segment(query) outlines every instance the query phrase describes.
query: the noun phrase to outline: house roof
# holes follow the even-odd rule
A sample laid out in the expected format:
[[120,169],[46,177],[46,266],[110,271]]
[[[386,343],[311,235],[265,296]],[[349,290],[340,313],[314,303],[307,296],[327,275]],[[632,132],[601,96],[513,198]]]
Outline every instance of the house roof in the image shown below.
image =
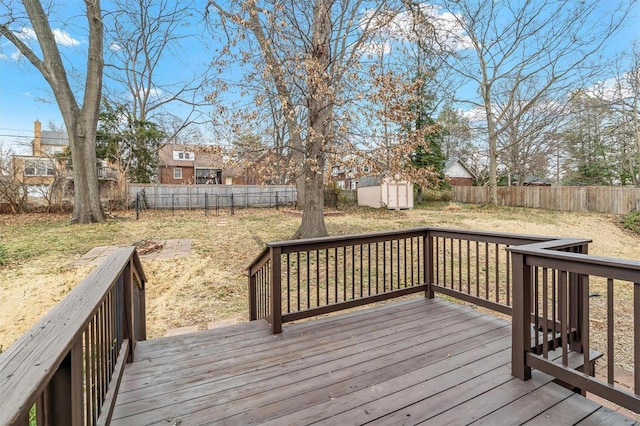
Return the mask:
[[67,132],[61,131],[51,131],[43,130],[41,133],[41,138],[40,142],[42,145],[69,146],[69,138]]
[[462,161],[459,158],[453,157],[446,162],[444,169],[444,174],[447,175],[449,174],[447,172],[451,170],[454,166],[458,165],[462,167],[467,172],[468,172],[471,177],[476,178],[476,176],[474,172],[468,168],[468,166]]
[[527,176],[524,180],[523,184],[528,185],[552,185],[554,182],[546,178],[543,178],[535,176]]

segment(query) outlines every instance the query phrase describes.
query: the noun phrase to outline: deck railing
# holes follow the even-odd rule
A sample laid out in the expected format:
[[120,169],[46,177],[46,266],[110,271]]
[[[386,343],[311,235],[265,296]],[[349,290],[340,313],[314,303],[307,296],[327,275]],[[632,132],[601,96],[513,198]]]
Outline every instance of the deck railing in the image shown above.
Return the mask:
[[[510,248],[513,264],[514,293],[513,298],[513,349],[512,365],[513,375],[524,380],[530,379],[532,368],[543,371],[584,392],[591,392],[640,414],[640,262],[591,256],[584,250],[576,252],[559,252],[557,248],[564,248],[562,240]],[[625,365],[633,377],[632,390],[617,383],[615,365]],[[593,350],[603,353],[608,367],[595,374],[589,360]],[[580,372],[569,364],[569,354],[580,352],[583,358]],[[604,317],[596,318],[593,312],[597,308],[597,312],[606,312]],[[530,321],[530,312],[535,320],[533,337]],[[623,340],[632,342],[630,346],[620,343],[621,336],[626,336]],[[625,310],[619,309],[624,305],[631,308]]]
[[109,423],[125,362],[132,362],[136,341],[146,340],[145,315],[145,277],[135,248],[118,248],[36,324],[0,356],[0,424],[26,425],[35,420],[37,424],[100,425]]
[[[511,315],[511,267],[507,247],[552,240],[546,237],[424,227],[413,229],[269,243],[265,249],[249,267],[249,291],[250,319],[266,318],[271,324],[273,333],[280,333],[282,323],[336,311],[422,291],[430,298],[437,292],[506,314]],[[586,245],[589,240],[573,240],[572,247]]]
[[[437,292],[511,316],[513,320],[513,374],[523,379],[530,377],[530,368],[537,368],[584,392],[592,392],[637,412],[640,406],[640,371],[640,262],[598,258],[587,254],[590,240],[546,237],[435,228],[421,228],[397,231],[270,243],[249,269],[250,319],[266,318],[274,334],[281,332],[283,323],[422,291],[430,298]],[[635,395],[616,384],[613,365],[619,362],[616,352],[617,345],[614,336],[631,332],[633,358],[626,363],[634,373]],[[594,303],[607,303],[607,317],[596,319],[606,330],[605,347],[591,344],[594,335],[589,312]],[[595,376],[594,361],[602,352],[608,364],[605,382]],[[634,308],[633,320],[618,318],[615,307],[632,301]],[[595,298],[593,293],[595,277],[604,277]]]

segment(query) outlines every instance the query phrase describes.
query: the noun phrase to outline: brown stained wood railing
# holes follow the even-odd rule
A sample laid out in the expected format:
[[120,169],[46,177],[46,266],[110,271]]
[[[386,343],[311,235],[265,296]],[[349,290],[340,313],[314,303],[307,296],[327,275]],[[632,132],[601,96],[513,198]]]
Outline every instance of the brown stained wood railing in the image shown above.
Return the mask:
[[[557,251],[563,240],[510,248],[514,272],[512,367],[513,375],[524,380],[530,379],[532,368],[543,371],[584,392],[590,392],[640,414],[640,262],[636,261],[590,256],[584,248],[565,251]],[[614,365],[626,365],[633,377],[630,390],[617,382]],[[589,361],[594,350],[603,353],[608,368],[595,376],[592,365]],[[569,356],[576,351],[582,354],[581,370],[577,371],[569,365]],[[623,334],[627,335],[632,345],[620,345],[615,338]],[[542,319],[534,325],[534,334],[529,320],[531,316]],[[631,313],[628,317],[622,314],[621,305],[626,305]],[[598,312],[606,312],[603,317],[594,315],[594,310],[599,303]],[[553,361],[556,356],[560,362]]]
[[98,425],[109,423],[125,362],[133,361],[135,342],[146,339],[145,312],[145,276],[134,247],[117,248],[89,275],[27,332],[0,355],[0,424],[29,425],[30,411],[35,410],[37,424]]
[[[423,291],[428,298],[437,292],[506,314],[511,315],[511,265],[506,247],[548,241],[551,237],[516,235],[492,232],[448,229],[423,227],[412,229],[270,243],[248,268],[250,319],[265,318],[270,322],[274,333],[280,333],[282,323],[301,319]],[[588,240],[573,240],[568,248],[585,244]]]

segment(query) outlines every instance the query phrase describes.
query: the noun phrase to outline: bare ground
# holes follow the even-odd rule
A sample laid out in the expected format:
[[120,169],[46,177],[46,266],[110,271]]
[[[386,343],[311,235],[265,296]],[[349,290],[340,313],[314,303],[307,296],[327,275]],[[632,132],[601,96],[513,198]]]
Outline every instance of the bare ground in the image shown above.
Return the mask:
[[[301,219],[285,215],[282,211],[249,209],[237,210],[235,216],[205,216],[203,211],[179,212],[144,212],[141,220],[136,221],[132,213],[120,213],[118,218],[101,225],[68,225],[68,217],[38,215],[0,216],[0,347],[5,349],[86,276],[92,268],[72,266],[73,262],[95,245],[129,245],[142,240],[160,241],[175,238],[191,238],[192,252],[188,258],[144,261],[143,266],[149,280],[147,286],[147,308],[148,336],[152,338],[164,335],[169,328],[196,325],[202,329],[210,322],[232,318],[242,321],[247,320],[247,286],[244,267],[259,253],[265,242],[286,239],[292,235]],[[424,225],[544,235],[592,238],[590,253],[598,255],[640,260],[640,236],[622,230],[618,223],[620,218],[611,215],[556,212],[525,209],[468,207],[450,204],[437,209],[420,209],[405,211],[356,210],[345,215],[325,218],[329,232],[334,235],[380,230],[399,229]],[[616,343],[622,349],[631,347],[625,333],[621,332]],[[631,309],[628,304],[621,303],[620,310]],[[598,327],[599,318],[594,318],[593,326]]]

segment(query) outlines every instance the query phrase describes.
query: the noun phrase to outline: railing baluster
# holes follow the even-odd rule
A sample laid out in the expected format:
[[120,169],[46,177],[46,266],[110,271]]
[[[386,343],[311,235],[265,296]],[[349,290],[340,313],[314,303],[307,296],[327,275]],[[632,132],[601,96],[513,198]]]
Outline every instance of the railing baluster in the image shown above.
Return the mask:
[[480,297],[480,262],[480,256],[479,241],[476,240],[475,249],[475,267],[476,275],[475,279],[476,283],[476,297]]
[[462,281],[463,283],[462,274],[462,240],[458,238],[458,257],[457,255],[458,263],[458,271],[459,291],[463,292],[462,291]]
[[325,292],[326,304],[330,304],[329,287],[329,250],[330,249],[326,248],[324,253],[325,259]]
[[467,240],[467,294],[471,294],[471,241]]
[[537,266],[533,268],[533,304],[534,306],[533,311],[534,315],[533,328],[533,333],[535,341],[534,346],[537,350],[540,345],[540,313],[539,282],[539,276],[540,270]]
[[291,282],[290,278],[291,278],[290,253],[286,253],[286,283],[287,291],[286,289],[287,297],[287,313],[291,313],[291,290],[290,286]]
[[549,322],[548,311],[548,268],[543,268],[543,285],[542,294],[543,306],[542,304],[543,312],[543,342],[542,340],[543,348],[543,355],[545,359],[548,359],[549,341],[548,320]]
[[371,268],[372,270],[371,261],[371,243],[367,243],[367,262],[368,280],[367,285],[368,283],[368,295],[371,295]]
[[315,265],[316,271],[316,306],[320,306],[320,253],[317,249],[316,252],[316,261]]
[[581,302],[582,318],[582,322],[579,339],[581,340],[583,355],[583,373],[590,375],[594,375],[596,371],[591,371],[590,352],[590,342],[589,338],[590,332],[590,326],[589,322],[590,314],[590,309],[589,286],[588,276],[581,275],[578,277],[582,298]]
[[633,317],[634,330],[633,334],[634,344],[634,391],[636,395],[640,395],[640,282],[633,282],[633,300],[634,304]]
[[485,241],[485,294],[485,298],[488,300],[490,297],[490,293],[489,286],[490,288],[489,277],[489,243]]
[[495,247],[495,279],[496,303],[500,303],[500,292],[499,288],[500,282],[499,253],[499,246],[496,242]]
[[336,246],[334,249],[334,268],[335,266],[334,273],[334,293],[335,301],[337,304],[338,300],[338,253],[338,249]]
[[343,301],[347,301],[347,257],[346,253],[347,247],[343,245]]
[[[511,287],[511,277],[510,264],[511,266],[510,257],[511,255],[509,251],[506,251],[506,257],[505,255],[506,261],[506,303],[507,305],[511,305],[510,289]],[[508,248],[509,246],[510,245],[505,246]]]
[[567,276],[567,272],[563,271],[560,271],[560,280],[559,284],[560,288],[559,301],[559,309],[560,323],[561,335],[562,357],[562,365],[567,367],[568,363],[568,317],[567,307],[568,301]]
[[295,253],[297,257],[296,260],[296,267],[297,289],[297,310],[300,311],[301,307],[301,289],[300,291],[301,285],[301,278],[300,274],[301,274],[300,252],[299,251]]
[[613,386],[614,383],[614,307],[614,286],[613,279],[609,278],[607,280],[607,369],[608,383]]
[[360,269],[359,273],[360,281],[360,297],[363,297],[363,249],[363,245],[361,244],[359,245],[360,263]]

